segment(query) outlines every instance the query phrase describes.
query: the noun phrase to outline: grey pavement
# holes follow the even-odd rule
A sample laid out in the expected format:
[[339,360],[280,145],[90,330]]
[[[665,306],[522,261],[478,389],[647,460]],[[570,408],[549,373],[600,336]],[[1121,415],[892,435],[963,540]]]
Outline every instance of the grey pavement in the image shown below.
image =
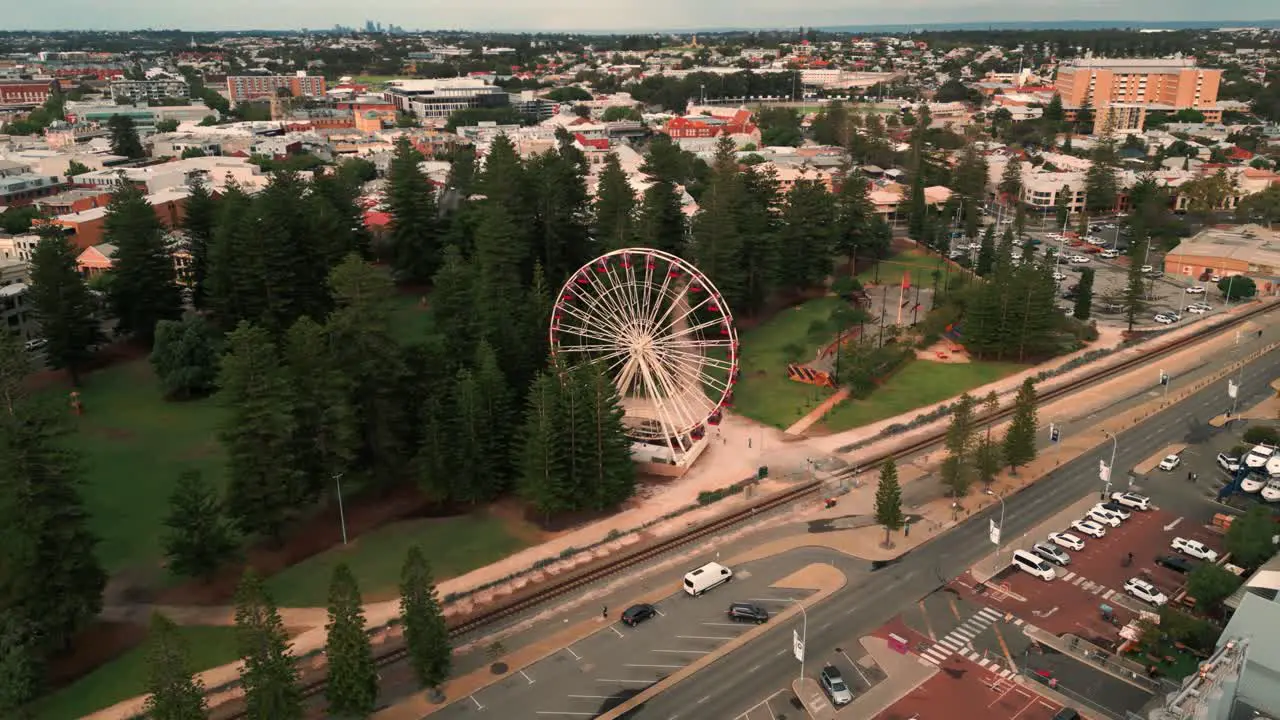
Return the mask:
[[[853,582],[808,613],[810,625],[826,628],[820,636],[809,636],[809,655],[815,659],[830,657],[837,646],[847,646],[898,614],[908,604],[939,589],[989,552],[986,521],[999,511],[991,505],[972,519],[872,574],[864,583]],[[628,715],[633,718],[673,718],[734,717],[790,684],[798,668],[789,654],[776,652],[786,639],[765,637],[721,659],[689,681],[678,684]],[[1102,490],[1097,474],[1099,460],[1110,458],[1111,448],[1104,445],[1064,465],[1043,480],[1007,498],[1006,532],[1011,536],[1021,535],[1091,490]],[[1227,383],[1223,379],[1119,435],[1116,460],[1117,476],[1168,445],[1197,432],[1190,419],[1202,424],[1221,411]],[[1242,373],[1241,405],[1257,403],[1273,391],[1266,384],[1280,373],[1280,353],[1273,353],[1250,364]],[[1226,352],[1214,364],[1220,367],[1232,359]]]
[[1057,680],[1057,689],[1061,692],[1065,690],[1095,706],[1099,706],[1116,716],[1123,716],[1127,712],[1138,712],[1154,695],[1129,683],[1094,668],[1069,655],[1045,647],[1042,652],[1025,653],[1019,664],[1027,675],[1037,675],[1042,672]]

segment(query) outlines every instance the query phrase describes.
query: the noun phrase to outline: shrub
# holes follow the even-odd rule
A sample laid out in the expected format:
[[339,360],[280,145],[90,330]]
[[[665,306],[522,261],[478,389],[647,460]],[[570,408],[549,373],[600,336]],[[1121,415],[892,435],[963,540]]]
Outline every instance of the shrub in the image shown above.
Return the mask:
[[1243,435],[1243,439],[1246,443],[1253,444],[1262,444],[1275,445],[1280,444],[1280,433],[1274,427],[1264,426],[1256,426],[1248,428]]

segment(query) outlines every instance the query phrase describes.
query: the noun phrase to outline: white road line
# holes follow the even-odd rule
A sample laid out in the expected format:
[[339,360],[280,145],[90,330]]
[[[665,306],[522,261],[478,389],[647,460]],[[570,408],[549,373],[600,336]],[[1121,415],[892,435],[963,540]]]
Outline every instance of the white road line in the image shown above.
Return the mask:
[[1109,589],[1102,596],[1104,600],[1110,599],[1112,596],[1116,594],[1116,591]]
[[484,710],[484,706],[472,695],[469,697],[477,707],[480,710]]
[[988,658],[984,658],[979,659],[978,664],[985,669],[992,661]]
[[935,665],[939,665],[941,661],[934,659],[926,654],[921,656],[922,658],[930,663]]
[[599,713],[591,712],[556,711],[537,711],[536,714],[540,715],[571,716],[589,716],[594,717]]
[[681,639],[695,639],[704,640],[727,641],[736,639],[732,637],[708,636],[690,636],[678,635],[677,637]]
[[702,704],[709,700],[711,696],[710,695],[706,695],[701,698],[697,701],[697,704]]
[[998,620],[1001,616],[1000,612],[985,607],[977,613],[977,615],[989,618],[993,621]]
[[1068,572],[1063,578],[1064,582],[1072,580],[1076,576],[1076,572]]
[[582,660],[581,656],[576,653],[571,647],[566,647],[565,650],[567,650],[570,654],[574,656],[575,660]]
[[761,602],[769,602],[788,603],[796,601],[792,598],[748,598],[748,601]]
[[679,668],[686,667],[683,665],[660,664],[625,664],[624,667],[645,668]]
[[610,628],[619,638],[623,638],[624,636],[616,627],[610,626]]
[[595,681],[605,683],[619,683],[642,684],[649,684],[656,681],[649,680],[621,679],[600,678],[596,678]]
[[524,670],[517,671],[526,679],[529,685],[533,685],[535,681],[531,678],[529,676]]
[[655,607],[654,609],[657,614],[662,617],[666,617],[665,613]]
[[840,652],[855,670],[867,685],[869,689],[872,685],[860,668],[842,648]]
[[691,650],[673,650],[657,649],[650,652],[661,653],[686,654],[710,654],[711,651]]

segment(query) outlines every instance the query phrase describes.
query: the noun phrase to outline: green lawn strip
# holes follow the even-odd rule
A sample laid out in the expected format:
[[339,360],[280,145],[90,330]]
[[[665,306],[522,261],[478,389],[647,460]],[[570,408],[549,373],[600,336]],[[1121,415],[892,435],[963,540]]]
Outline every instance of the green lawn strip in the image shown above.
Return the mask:
[[422,295],[414,293],[401,293],[396,296],[391,318],[391,332],[397,341],[404,345],[411,345],[430,334],[432,326],[432,320],[431,315],[421,301]]
[[805,348],[804,362],[814,357],[820,344],[834,340],[834,335],[819,342],[809,339],[809,328],[814,321],[825,321],[843,301],[833,297],[823,297],[781,311],[766,322],[743,333],[741,337],[740,380],[734,389],[734,411],[752,419],[785,429],[831,394],[831,390],[791,381],[787,377],[787,364],[792,361],[784,348],[793,343]]
[[[212,398],[188,402],[167,402],[161,397],[158,385],[147,360],[136,360],[89,374],[80,392],[85,411],[82,416],[72,418],[71,446],[82,454],[85,478],[82,491],[93,529],[102,539],[97,552],[108,572],[157,563],[162,554],[159,541],[170,493],[181,471],[195,468],[216,484],[223,481],[224,454],[215,434],[224,412]],[[51,391],[65,407],[66,388]]]
[[[38,702],[34,708],[37,720],[73,720],[145,692],[146,672],[146,647],[144,643]],[[234,627],[184,626],[179,629],[188,643],[193,671],[203,671],[237,660]]]
[[402,79],[401,76],[379,75],[368,75],[364,76],[358,76],[354,77],[354,84],[371,85],[384,85],[391,80]]
[[912,286],[931,287],[933,282],[931,274],[933,270],[942,270],[945,264],[945,260],[918,250],[909,250],[887,257],[879,263],[878,275],[875,267],[869,265],[857,274],[857,279],[865,285],[877,282],[881,285],[897,286],[901,284],[904,273],[909,272]]
[[838,405],[827,415],[822,424],[825,429],[836,432],[862,426],[939,402],[998,380],[1025,369],[1027,366],[1015,363],[979,361],[968,363],[942,363],[918,359],[910,361],[864,399],[848,399]]
[[524,548],[525,544],[510,534],[500,520],[480,515],[428,518],[396,522],[365,534],[353,540],[346,546],[337,546],[283,570],[268,579],[267,584],[273,598],[282,607],[325,606],[333,568],[340,562],[346,562],[355,574],[366,602],[389,599],[397,594],[402,562],[408,549],[413,544],[421,545],[432,564],[437,582],[464,574],[502,559]]

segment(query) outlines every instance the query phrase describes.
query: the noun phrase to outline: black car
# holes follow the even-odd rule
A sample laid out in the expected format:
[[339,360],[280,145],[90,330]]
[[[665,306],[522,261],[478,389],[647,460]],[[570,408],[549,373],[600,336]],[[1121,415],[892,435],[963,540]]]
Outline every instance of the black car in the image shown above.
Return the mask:
[[767,622],[769,618],[769,613],[764,609],[756,605],[748,603],[734,603],[729,606],[727,613],[729,619],[737,621],[761,623]]
[[648,604],[638,604],[628,607],[622,614],[621,619],[624,624],[633,627],[638,624],[653,617],[657,614],[656,608],[652,605]]
[[1195,569],[1198,563],[1186,558],[1176,555],[1157,556],[1155,564],[1183,574],[1188,574]]
[[1081,720],[1081,716],[1078,711],[1068,707],[1063,707],[1058,713],[1053,716],[1053,720]]

